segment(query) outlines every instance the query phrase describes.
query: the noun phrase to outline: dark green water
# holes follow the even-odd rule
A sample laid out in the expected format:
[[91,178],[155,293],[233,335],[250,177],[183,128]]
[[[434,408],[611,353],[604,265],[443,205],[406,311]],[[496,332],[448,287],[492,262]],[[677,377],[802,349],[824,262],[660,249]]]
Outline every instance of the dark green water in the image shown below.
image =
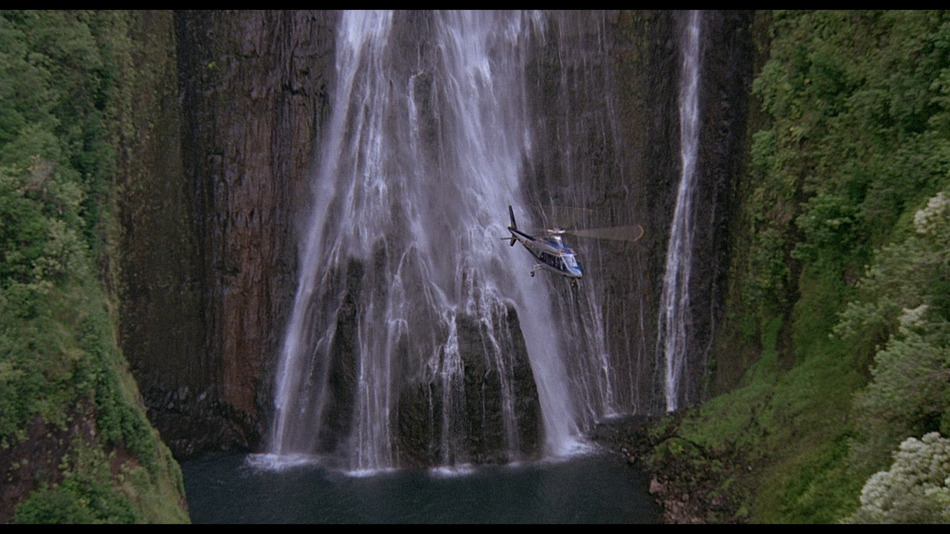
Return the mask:
[[592,454],[569,459],[516,466],[481,467],[462,473],[419,470],[399,470],[364,476],[356,476],[308,464],[277,470],[256,468],[244,455],[215,454],[181,463],[193,523],[416,523],[420,524],[459,523],[657,523],[658,508],[647,492],[648,478],[615,457],[604,454]]

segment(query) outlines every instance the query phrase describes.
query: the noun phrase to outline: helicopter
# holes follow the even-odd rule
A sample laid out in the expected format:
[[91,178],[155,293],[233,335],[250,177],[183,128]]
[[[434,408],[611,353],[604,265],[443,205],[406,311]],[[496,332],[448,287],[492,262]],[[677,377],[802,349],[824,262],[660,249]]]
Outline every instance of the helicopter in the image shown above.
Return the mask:
[[566,230],[558,227],[546,230],[545,235],[541,236],[533,236],[518,229],[515,219],[512,206],[509,205],[510,224],[508,228],[511,235],[502,239],[510,240],[510,246],[514,246],[516,242],[520,242],[525,248],[538,261],[529,273],[533,278],[539,269],[547,270],[570,280],[574,288],[585,272],[577,260],[575,251],[564,243],[561,235],[568,234],[583,237],[587,237],[635,242],[643,236],[645,230],[639,225],[603,228]]

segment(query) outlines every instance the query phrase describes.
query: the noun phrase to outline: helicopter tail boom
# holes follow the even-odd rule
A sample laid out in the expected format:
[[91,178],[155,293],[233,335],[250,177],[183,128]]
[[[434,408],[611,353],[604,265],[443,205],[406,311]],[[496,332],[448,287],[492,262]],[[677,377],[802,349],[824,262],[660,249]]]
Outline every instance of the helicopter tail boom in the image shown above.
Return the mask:
[[514,246],[516,242],[516,238],[514,233],[517,229],[512,207],[513,206],[509,205],[509,212],[511,225],[507,228],[513,233],[510,239],[510,246]]

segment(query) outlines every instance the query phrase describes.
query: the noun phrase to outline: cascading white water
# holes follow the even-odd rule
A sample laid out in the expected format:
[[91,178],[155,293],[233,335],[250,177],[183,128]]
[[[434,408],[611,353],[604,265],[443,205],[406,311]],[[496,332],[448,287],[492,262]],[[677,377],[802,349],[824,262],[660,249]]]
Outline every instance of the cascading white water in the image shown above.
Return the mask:
[[[378,470],[394,466],[394,417],[406,383],[438,383],[438,410],[429,423],[442,429],[439,464],[465,463],[450,431],[459,425],[456,412],[466,396],[459,324],[471,317],[483,333],[486,355],[500,371],[506,447],[518,450],[513,385],[506,376],[513,363],[499,338],[509,305],[516,309],[536,384],[543,422],[545,454],[561,455],[575,446],[580,433],[579,417],[570,394],[548,293],[531,284],[529,256],[504,244],[509,203],[520,221],[529,222],[519,184],[523,163],[531,151],[531,137],[525,116],[524,39],[545,22],[539,13],[456,12],[436,13],[346,12],[342,18],[337,48],[337,78],[330,120],[313,182],[313,209],[301,248],[300,273],[295,301],[279,362],[275,388],[275,416],[268,455],[283,458],[327,452],[330,440],[342,441],[334,449],[352,470]],[[342,398],[339,392],[353,389],[354,399]]]
[[[612,148],[623,143],[618,128],[615,100],[609,16],[600,11],[567,11],[547,13],[552,29],[541,43],[539,54],[551,62],[539,64],[535,107],[537,124],[535,133],[543,140],[533,164],[546,169],[540,175],[541,188],[534,193],[545,227],[560,226],[594,227],[611,224],[597,221],[596,216],[610,216],[606,209],[587,209],[604,201],[595,184],[607,176],[617,179],[621,163]],[[637,411],[629,393],[633,390],[625,376],[628,361],[637,357],[630,352],[611,353],[605,330],[604,301],[611,298],[611,291],[602,286],[610,266],[602,259],[618,252],[617,243],[568,235],[564,238],[577,252],[587,274],[574,291],[562,280],[553,280],[554,319],[559,324],[572,396],[580,414],[582,425],[587,428],[607,418]]]
[[689,331],[689,281],[692,262],[693,210],[693,193],[697,166],[699,129],[700,11],[691,11],[684,34],[679,102],[681,133],[682,174],[677,194],[675,211],[670,234],[659,314],[658,329],[657,355],[664,358],[666,408],[668,412],[676,411],[680,394],[679,388],[685,364]]

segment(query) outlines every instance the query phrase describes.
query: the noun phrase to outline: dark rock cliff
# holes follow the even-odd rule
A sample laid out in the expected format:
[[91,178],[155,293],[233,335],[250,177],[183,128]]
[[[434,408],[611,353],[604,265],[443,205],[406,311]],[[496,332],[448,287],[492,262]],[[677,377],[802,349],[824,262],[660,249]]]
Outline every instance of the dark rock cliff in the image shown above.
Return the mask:
[[183,11],[173,15],[177,47],[168,65],[164,86],[154,88],[155,102],[140,114],[155,121],[151,136],[132,152],[140,161],[121,201],[124,231],[123,300],[121,339],[148,406],[150,418],[177,455],[213,448],[254,448],[266,432],[266,412],[270,409],[273,366],[295,283],[296,227],[292,214],[300,213],[309,196],[307,186],[313,148],[319,139],[321,118],[327,110],[327,89],[332,73],[336,13],[252,11],[224,12]]
[[732,240],[730,233],[738,200],[737,190],[745,161],[746,127],[750,105],[749,100],[754,74],[755,48],[752,30],[754,11],[707,11],[703,16],[702,74],[700,91],[702,127],[700,137],[698,205],[703,207],[696,212],[694,244],[699,255],[694,257],[693,277],[690,288],[694,341],[687,364],[691,372],[684,392],[689,405],[704,400],[712,395],[711,381],[712,349],[723,315]]
[[[267,432],[276,364],[295,289],[298,220],[309,200],[308,176],[329,110],[338,12],[184,11],[173,14],[177,50],[169,50],[167,76],[142,108],[142,120],[153,120],[152,135],[131,150],[134,169],[122,198],[124,242],[121,342],[145,398],[152,421],[178,456],[210,449],[258,450]],[[528,199],[538,204],[573,204],[597,208],[592,225],[643,224],[646,236],[634,245],[623,243],[579,249],[591,270],[602,273],[590,295],[602,304],[607,350],[622,379],[616,388],[619,406],[641,413],[657,412],[662,402],[655,361],[656,325],[669,228],[679,176],[678,124],[679,11],[560,13],[529,68],[529,78],[541,91],[534,108],[537,159],[526,163]],[[699,195],[705,208],[696,217],[701,229],[692,314],[697,326],[686,397],[691,404],[702,397],[707,353],[720,310],[717,303],[724,273],[729,205],[743,139],[747,95],[751,77],[751,15],[743,12],[708,12],[704,24],[702,176]],[[524,436],[526,451],[536,448],[539,437],[532,432]],[[532,421],[537,415],[536,403],[521,407]],[[405,430],[400,439],[411,443],[415,431]],[[405,451],[407,463],[420,461]]]
[[[656,329],[669,235],[681,170],[678,97],[682,55],[679,38],[687,13],[674,11],[625,11],[617,12],[570,12],[559,16],[536,60],[534,76],[540,90],[535,112],[538,153],[536,161],[529,163],[528,192],[535,204],[584,206],[592,209],[587,224],[594,227],[640,224],[646,231],[639,243],[598,242],[595,247],[579,242],[576,247],[597,279],[587,297],[597,299],[602,307],[607,350],[618,379],[615,388],[617,406],[632,413],[656,413],[664,409],[661,369],[657,370]],[[682,396],[686,405],[703,399],[709,353],[719,316],[727,266],[729,215],[744,142],[747,96],[751,87],[753,51],[751,32],[752,12],[708,12],[703,13],[700,104],[702,125],[695,205],[694,263],[690,284],[690,348]],[[560,301],[571,301],[565,293]]]

